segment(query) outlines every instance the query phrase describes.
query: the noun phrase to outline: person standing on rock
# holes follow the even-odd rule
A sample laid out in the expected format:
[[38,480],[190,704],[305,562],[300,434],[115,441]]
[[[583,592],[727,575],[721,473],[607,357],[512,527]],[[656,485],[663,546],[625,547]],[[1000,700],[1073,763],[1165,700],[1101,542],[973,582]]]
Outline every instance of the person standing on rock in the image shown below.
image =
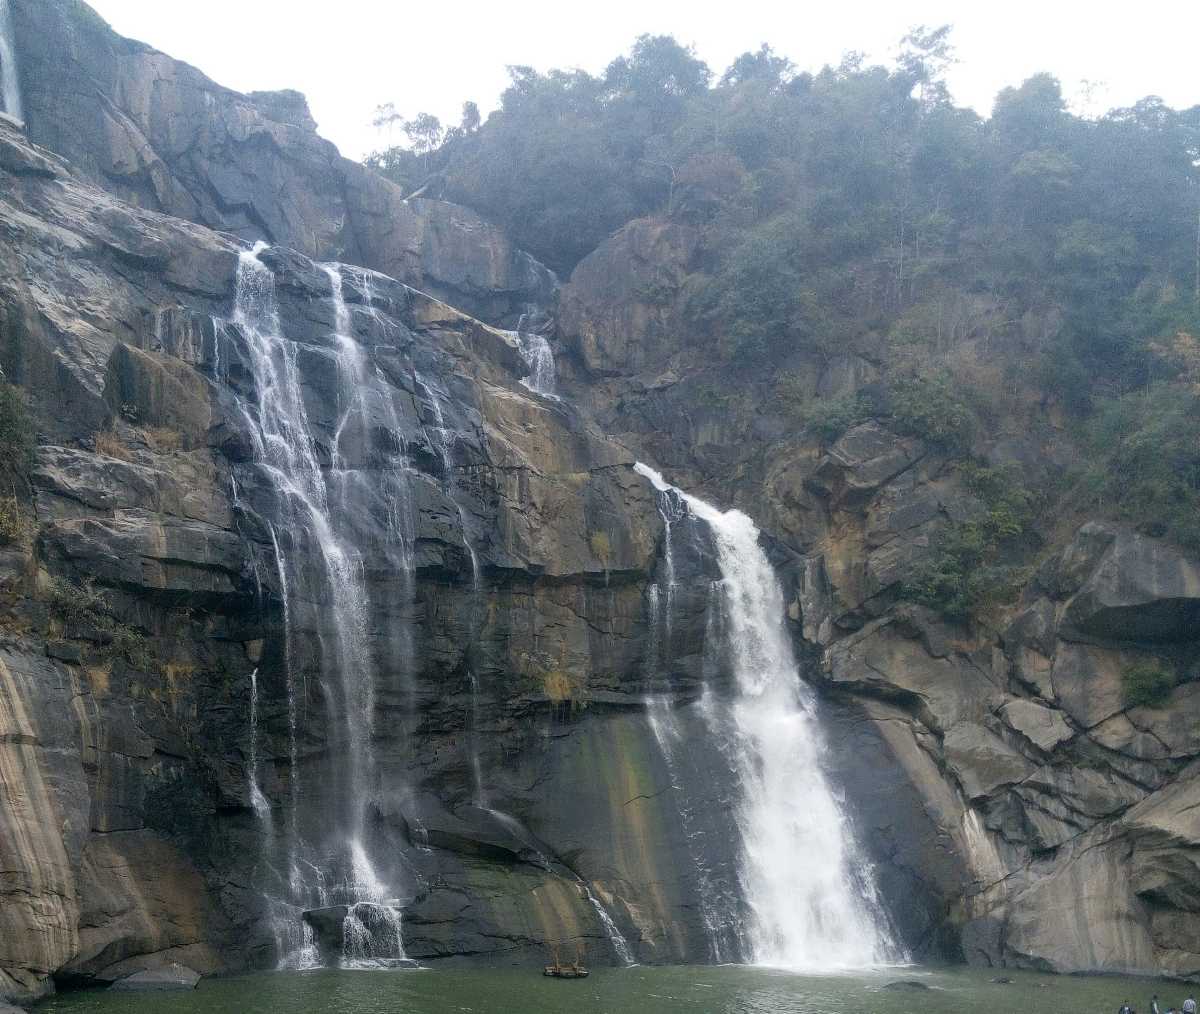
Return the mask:
[[1197,1010],[1197,1004],[1194,995],[1190,994],[1183,1004],[1182,1009],[1183,1014],[1196,1014]]
[[1150,1014],[1161,1014],[1157,994],[1154,994],[1152,998],[1150,1010]]
[[1127,999],[1119,1009],[1118,1014],[1135,1014],[1129,1003]]

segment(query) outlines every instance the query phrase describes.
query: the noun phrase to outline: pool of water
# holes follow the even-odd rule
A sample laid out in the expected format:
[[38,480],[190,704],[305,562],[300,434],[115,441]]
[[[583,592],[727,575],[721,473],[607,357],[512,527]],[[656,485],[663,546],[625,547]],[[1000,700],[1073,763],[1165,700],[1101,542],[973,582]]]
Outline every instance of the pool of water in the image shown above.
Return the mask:
[[[305,1011],[356,1014],[604,1014],[669,1014],[930,1014],[975,1012],[1033,1014],[1112,1014],[1127,998],[1138,1012],[1148,1012],[1152,993],[1178,1008],[1187,995],[1186,987],[1168,981],[1111,977],[1072,977],[972,969],[929,970],[912,968],[829,976],[815,976],[741,966],[712,967],[641,967],[595,970],[587,980],[547,980],[534,969],[526,971],[443,968],[400,971],[318,971],[260,974],[203,980],[196,991],[185,993],[137,994],[91,991],[60,994],[36,1007],[38,1014],[275,1014]],[[989,981],[998,976],[1010,977],[1010,983]]]

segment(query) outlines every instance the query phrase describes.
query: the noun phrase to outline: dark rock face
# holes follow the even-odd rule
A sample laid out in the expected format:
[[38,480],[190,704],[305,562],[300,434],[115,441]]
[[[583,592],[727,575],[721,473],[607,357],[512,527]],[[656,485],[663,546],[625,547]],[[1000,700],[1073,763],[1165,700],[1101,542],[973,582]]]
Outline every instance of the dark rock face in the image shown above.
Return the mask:
[[379,270],[490,322],[513,327],[531,305],[552,311],[558,283],[551,273],[469,209],[427,200],[406,203],[397,187],[339,155],[335,146],[319,137],[303,96],[295,92],[240,94],[217,85],[195,69],[139,43],[116,36],[81,0],[14,0],[11,4],[21,67],[27,126],[31,139],[67,158],[77,172],[129,203],[240,236],[286,246],[317,259],[346,261]]
[[[258,395],[245,328],[230,322],[239,253],[227,238],[181,220],[128,206],[79,180],[63,162],[0,127],[9,158],[0,189],[0,226],[9,237],[0,289],[6,375],[27,385],[43,440],[32,477],[38,534],[4,572],[0,789],[7,801],[3,859],[12,887],[0,905],[2,992],[29,998],[61,980],[104,983],[178,962],[201,973],[273,963],[281,954],[263,893],[274,881],[275,832],[298,804],[303,835],[337,792],[341,745],[317,671],[290,702],[281,587],[271,527],[280,505],[257,460],[251,423]],[[610,942],[589,896],[603,904],[639,959],[688,960],[707,953],[692,869],[678,862],[685,840],[668,773],[643,712],[647,600],[662,533],[656,497],[623,451],[567,406],[531,395],[518,381],[527,368],[510,337],[384,276],[342,271],[351,340],[365,350],[371,396],[360,419],[347,426],[332,332],[336,322],[328,273],[298,253],[274,247],[260,255],[274,276],[282,331],[294,345],[314,454],[327,469],[335,456],[358,490],[339,517],[363,549],[370,653],[382,662],[373,745],[385,790],[371,800],[370,838],[408,871],[404,945],[412,958],[473,954],[487,960],[540,960],[548,943],[586,941],[592,962],[611,960]],[[400,596],[384,530],[382,448],[405,456],[414,586]],[[680,667],[681,687],[698,683],[704,613],[685,609],[678,622],[680,642],[695,645]],[[257,817],[250,787],[250,757],[273,822]],[[412,631],[411,665],[398,657],[397,629]],[[257,737],[247,715],[252,671],[257,681]],[[480,806],[472,770],[487,772],[488,805]],[[475,552],[484,581],[474,592],[468,546]],[[708,771],[704,792],[721,792]]]
[[699,238],[695,229],[677,225],[637,219],[577,266],[572,285],[563,296],[561,329],[590,377],[634,373],[664,364],[683,347],[682,318],[677,305],[686,271],[696,254]]

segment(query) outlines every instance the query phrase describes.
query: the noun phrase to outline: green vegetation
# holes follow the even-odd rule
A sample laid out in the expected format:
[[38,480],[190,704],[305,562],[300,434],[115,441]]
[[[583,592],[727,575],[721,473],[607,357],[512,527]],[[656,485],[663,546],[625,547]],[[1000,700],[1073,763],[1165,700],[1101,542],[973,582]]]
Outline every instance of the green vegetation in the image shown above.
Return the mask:
[[13,385],[0,381],[0,472],[10,477],[24,477],[33,466],[35,442],[33,429],[21,390]]
[[592,553],[600,562],[603,569],[608,572],[612,549],[611,542],[608,535],[601,531],[595,531],[589,537],[589,547]]
[[1173,669],[1149,662],[1140,662],[1126,668],[1122,674],[1122,681],[1125,704],[1130,707],[1144,706],[1149,707],[1158,706],[1166,702],[1177,683],[1177,678]]
[[1087,427],[1092,461],[1085,474],[1083,487],[1091,508],[1131,522],[1150,535],[1165,536],[1190,549],[1200,550],[1200,394],[1194,386],[1155,382],[1142,391],[1102,402]]
[[984,467],[968,462],[961,469],[966,485],[979,502],[980,508],[975,517],[949,525],[941,535],[931,554],[902,587],[902,597],[926,606],[952,619],[963,619],[986,607],[1009,599],[1019,588],[1023,574],[1020,569],[1006,562],[1006,554],[1026,532],[1036,513],[1037,496],[1022,484],[1017,470],[1010,467]]
[[974,416],[947,373],[940,372],[895,381],[892,390],[893,416],[899,430],[945,448],[964,452],[969,447],[974,426]]
[[[794,414],[806,432],[826,443],[833,443],[847,430],[870,417],[871,407],[867,400],[856,392],[828,399],[796,400]],[[788,398],[786,377],[780,386],[782,395]]]
[[35,526],[28,504],[28,475],[34,465],[35,437],[33,428],[26,406],[23,392],[17,387],[0,380],[0,489],[7,488],[11,491],[9,495],[0,494],[0,545],[26,545],[32,538]]
[[26,544],[30,541],[33,531],[32,523],[25,513],[19,501],[15,496],[5,497],[0,496],[0,545],[19,545]]
[[155,664],[150,645],[145,636],[131,626],[120,621],[115,617],[105,596],[89,579],[79,584],[55,577],[46,596],[49,607],[63,621],[74,626],[89,628],[97,633],[111,655],[119,656],[136,669],[147,670]]
[[[482,122],[474,106],[447,132],[428,117],[380,121],[401,124],[409,140],[368,160],[408,190],[424,189],[478,209],[561,275],[634,217],[653,216],[694,229],[699,244],[679,299],[696,364],[717,369],[761,411],[776,410],[826,442],[871,413],[962,461],[979,434],[1026,434],[1038,426],[1079,436],[1087,506],[1200,549],[1196,395],[1200,381],[1195,335],[1200,335],[1200,106],[1178,111],[1151,97],[1091,119],[1072,114],[1056,79],[1042,73],[998,94],[990,119],[953,104],[943,78],[952,57],[948,30],[920,28],[904,39],[894,66],[874,66],[853,55],[816,73],[799,72],[767,47],[743,54],[719,75],[670,37],[643,36],[601,74],[514,67],[499,109]],[[922,595],[955,611],[982,596],[963,583],[997,585],[986,569],[998,550],[991,533],[956,530]],[[808,404],[788,376],[845,353],[873,364],[879,380],[869,408],[855,395]]]

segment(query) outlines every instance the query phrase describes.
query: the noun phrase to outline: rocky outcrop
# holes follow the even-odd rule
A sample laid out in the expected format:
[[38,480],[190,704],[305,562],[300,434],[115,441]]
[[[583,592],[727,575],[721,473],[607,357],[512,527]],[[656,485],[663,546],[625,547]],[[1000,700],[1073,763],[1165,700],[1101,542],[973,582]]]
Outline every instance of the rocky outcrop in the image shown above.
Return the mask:
[[67,158],[78,173],[128,203],[191,221],[253,241],[260,240],[293,248],[319,260],[340,260],[378,269],[488,321],[513,326],[531,306],[552,311],[557,293],[555,276],[471,210],[435,201],[406,202],[398,188],[358,164],[342,158],[332,144],[319,137],[303,96],[295,92],[240,94],[213,83],[199,71],[149,47],[118,36],[80,0],[12,0],[28,133],[35,142]]
[[560,331],[590,377],[638,373],[653,366],[663,367],[684,346],[683,318],[679,305],[683,284],[699,248],[700,234],[690,227],[645,219],[633,221],[579,264],[563,294]]
[[136,973],[117,980],[111,988],[120,992],[148,992],[185,991],[195,989],[201,977],[200,974],[178,963],[174,963],[165,967]]

